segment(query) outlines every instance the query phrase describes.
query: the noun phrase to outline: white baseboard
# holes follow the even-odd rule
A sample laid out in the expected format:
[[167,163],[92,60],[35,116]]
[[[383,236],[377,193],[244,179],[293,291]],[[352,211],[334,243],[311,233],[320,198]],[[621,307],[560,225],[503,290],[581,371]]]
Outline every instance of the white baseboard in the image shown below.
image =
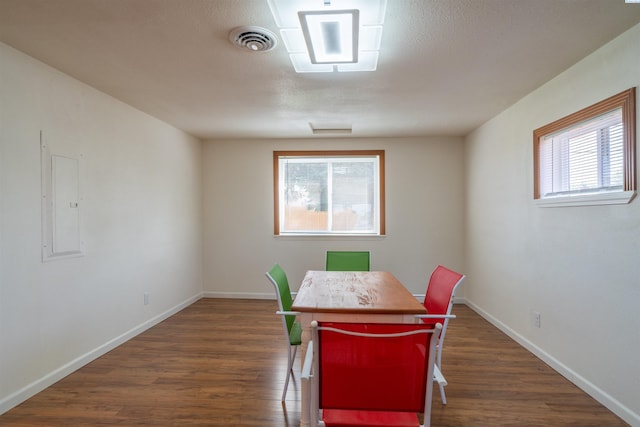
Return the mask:
[[481,316],[548,365],[560,374],[622,419],[626,422],[633,426],[640,426],[640,414],[635,413],[630,409],[601,389],[568,367],[515,331],[500,321],[472,302],[465,299],[464,303]]
[[259,293],[229,292],[210,291],[206,291],[202,294],[204,298],[210,298],[233,299],[262,299],[275,300],[276,297],[274,292]]
[[119,336],[75,359],[33,382],[5,398],[0,401],[0,415],[30,398],[70,374],[134,337],[152,327],[202,298],[202,294],[198,294],[133,328]]

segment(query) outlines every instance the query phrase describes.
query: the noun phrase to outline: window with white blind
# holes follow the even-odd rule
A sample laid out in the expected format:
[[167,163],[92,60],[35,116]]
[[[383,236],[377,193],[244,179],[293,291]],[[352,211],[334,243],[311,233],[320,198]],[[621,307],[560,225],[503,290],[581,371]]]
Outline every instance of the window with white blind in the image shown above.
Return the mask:
[[359,151],[274,151],[274,235],[384,235],[384,150]]
[[633,88],[534,131],[534,167],[535,173],[534,198],[539,200],[544,205],[574,205],[628,203],[635,195],[636,184],[635,169],[635,91]]

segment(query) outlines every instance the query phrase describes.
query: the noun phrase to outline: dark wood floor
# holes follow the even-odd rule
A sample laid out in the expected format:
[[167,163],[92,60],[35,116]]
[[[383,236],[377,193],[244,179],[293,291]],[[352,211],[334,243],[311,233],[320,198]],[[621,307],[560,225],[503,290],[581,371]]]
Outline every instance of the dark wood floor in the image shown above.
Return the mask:
[[[274,313],[277,308],[276,301],[203,299],[72,374],[0,417],[0,426],[103,426],[110,425],[197,426],[299,426],[300,406],[299,376],[291,383],[286,403],[281,405],[280,398],[286,367],[286,357],[280,320]],[[459,317],[450,323],[443,355],[443,370],[449,382],[447,390],[448,405],[442,407],[435,389],[432,419],[432,426],[626,426],[624,422],[466,307],[457,304],[453,311]]]

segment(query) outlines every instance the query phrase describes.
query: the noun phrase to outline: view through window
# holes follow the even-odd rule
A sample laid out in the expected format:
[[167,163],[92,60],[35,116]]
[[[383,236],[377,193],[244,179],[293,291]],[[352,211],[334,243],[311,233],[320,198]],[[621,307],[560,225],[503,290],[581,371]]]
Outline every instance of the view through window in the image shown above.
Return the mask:
[[275,235],[291,234],[376,235],[384,234],[384,150],[374,150],[372,151],[300,151],[274,152]]

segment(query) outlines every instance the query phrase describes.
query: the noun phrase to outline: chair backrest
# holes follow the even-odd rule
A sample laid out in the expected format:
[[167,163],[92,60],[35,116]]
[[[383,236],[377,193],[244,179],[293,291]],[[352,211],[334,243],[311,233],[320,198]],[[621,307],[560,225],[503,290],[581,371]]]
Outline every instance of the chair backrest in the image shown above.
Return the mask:
[[314,353],[313,373],[312,410],[325,409],[425,413],[425,418],[430,414],[436,342],[441,324],[437,325],[435,329],[426,324],[363,324],[324,322],[320,324],[312,322],[312,338]]
[[[466,276],[442,266],[438,265],[434,270],[431,275],[426,292],[425,298],[423,303],[429,315],[441,314],[446,315],[450,314],[453,306],[453,300],[455,292]],[[430,323],[440,322],[443,326],[443,333],[448,325],[448,318],[438,319],[431,318],[427,320]]]
[[326,271],[370,271],[370,251],[326,251]]
[[[280,311],[290,311],[293,301],[289,286],[287,277],[284,271],[279,264],[276,263],[266,275],[275,288],[277,298]],[[287,333],[290,333],[292,327],[295,322],[295,315],[286,315],[283,316]]]

